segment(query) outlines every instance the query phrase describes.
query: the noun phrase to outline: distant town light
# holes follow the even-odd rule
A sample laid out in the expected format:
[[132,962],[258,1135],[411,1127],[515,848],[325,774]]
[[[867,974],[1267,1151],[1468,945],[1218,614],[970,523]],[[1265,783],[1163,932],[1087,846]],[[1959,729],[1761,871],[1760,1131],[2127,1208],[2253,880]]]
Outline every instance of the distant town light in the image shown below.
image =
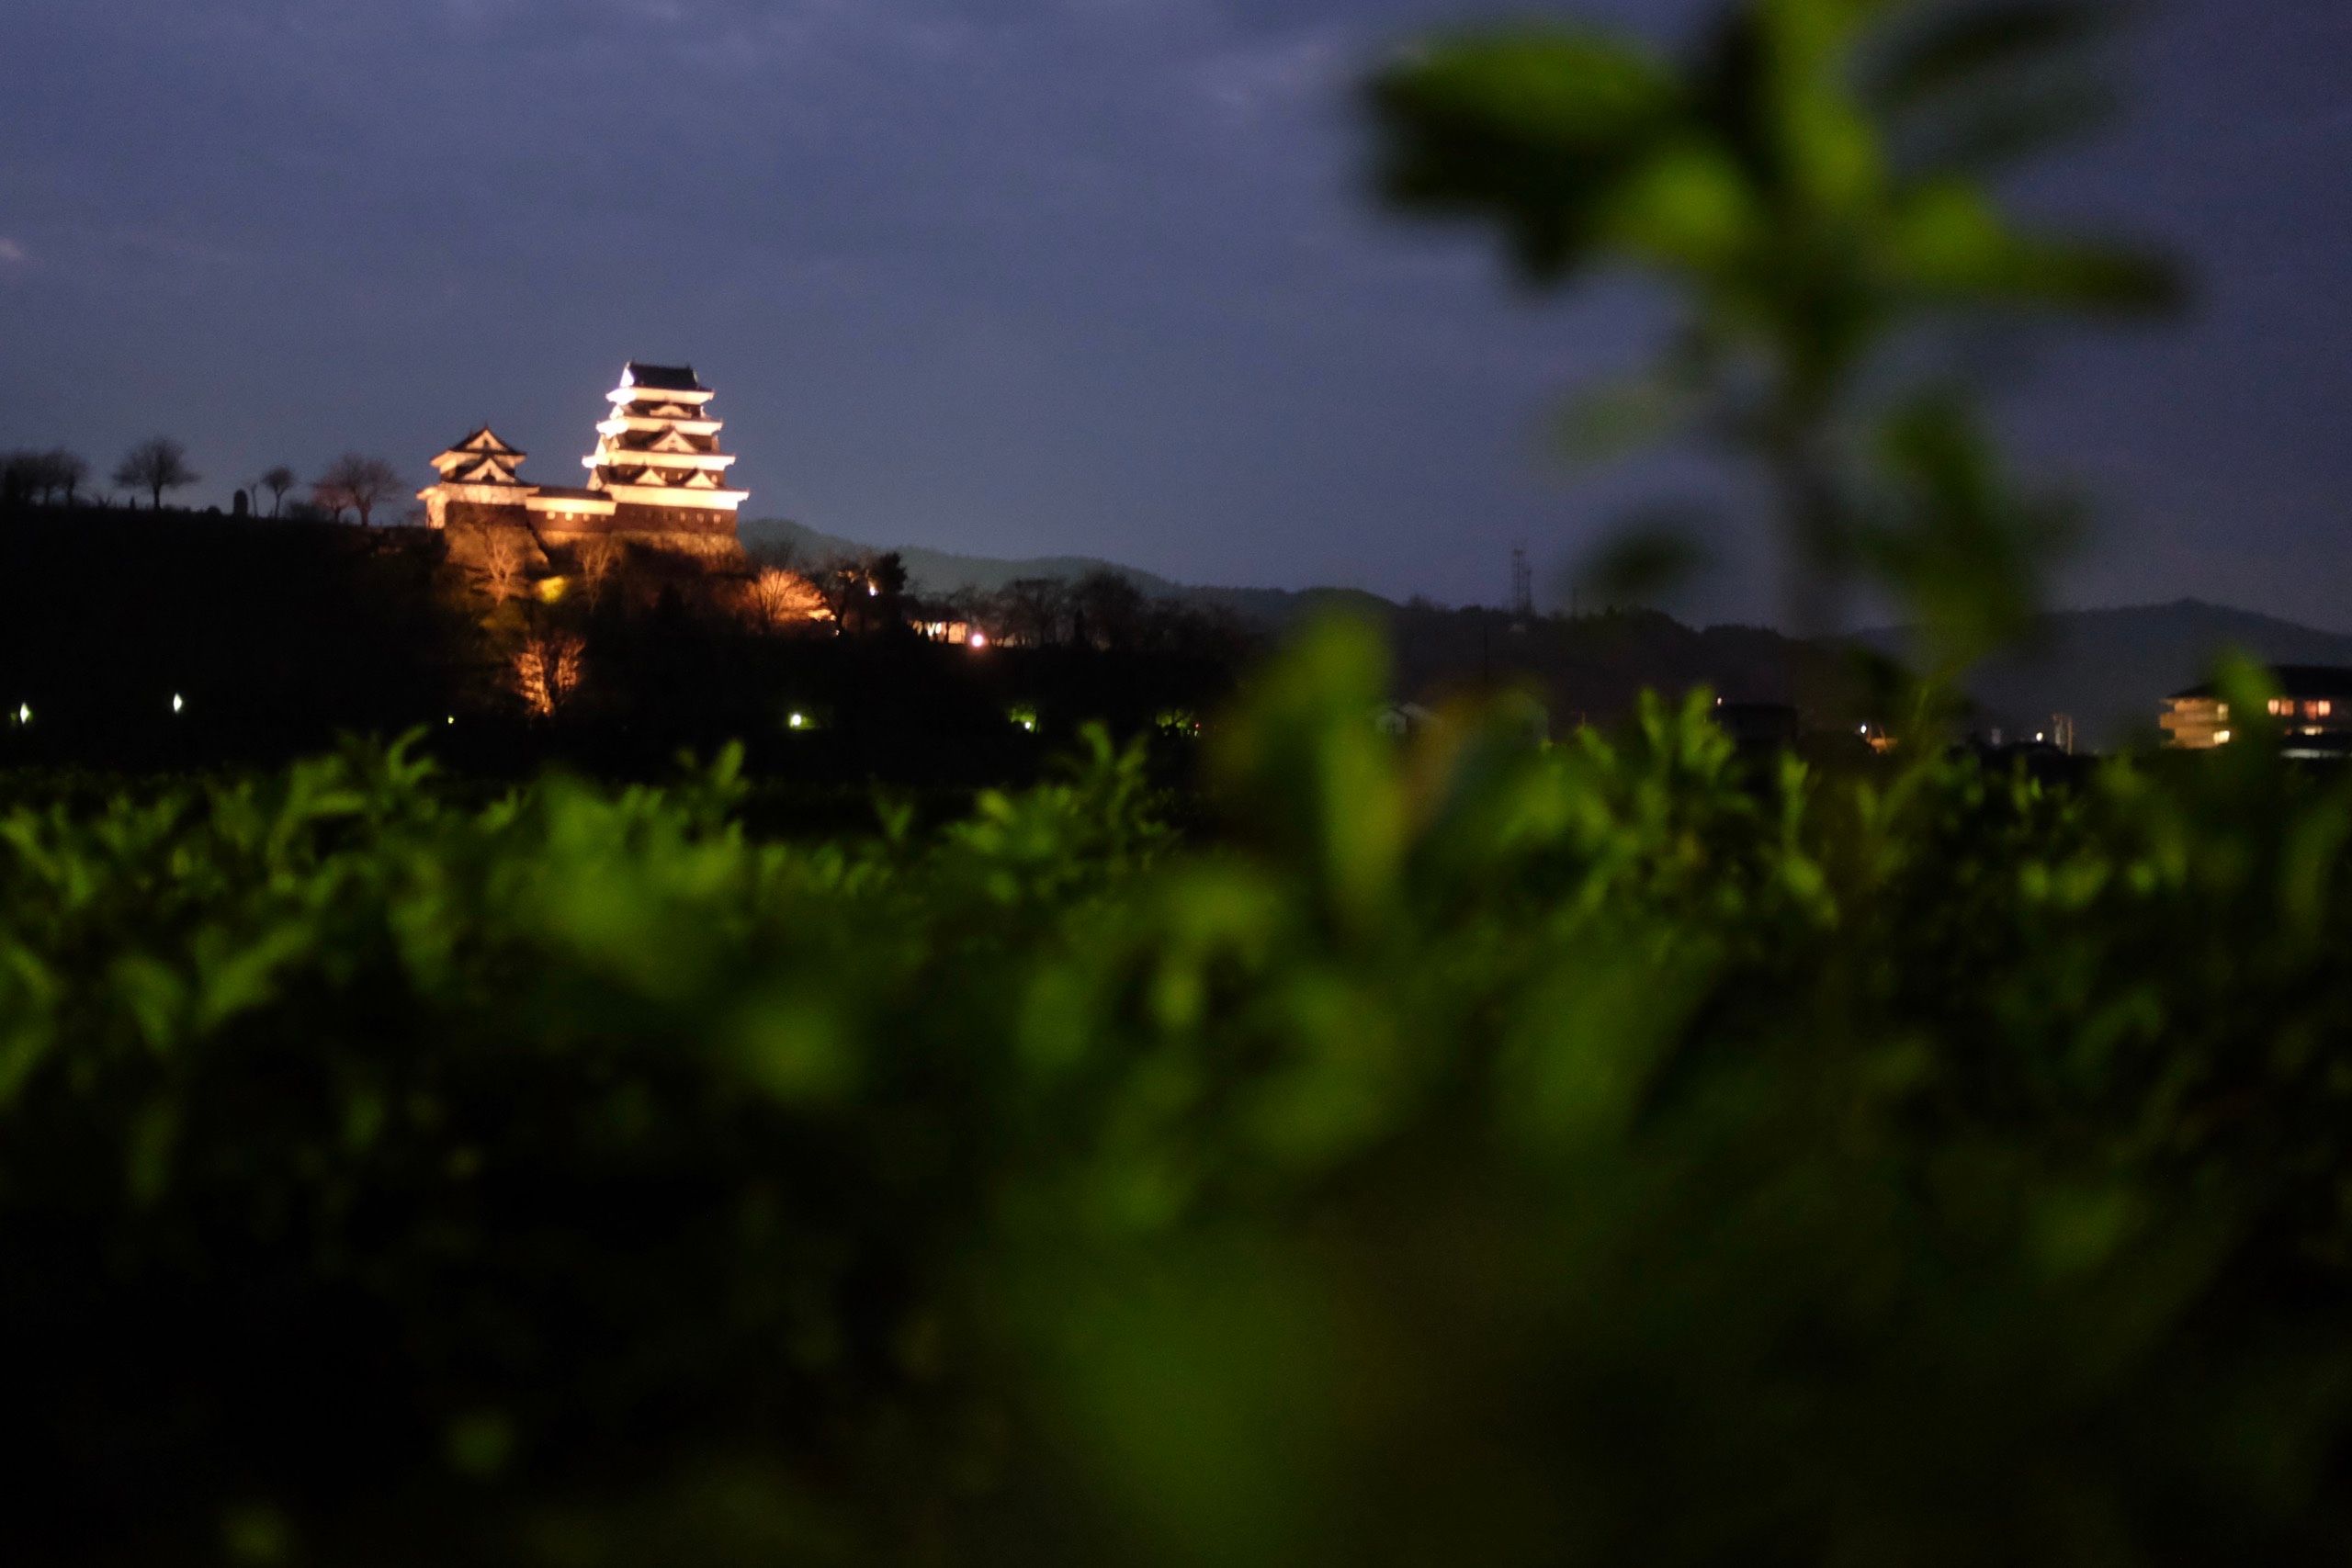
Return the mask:
[[28,704],[21,704],[16,713],[16,720],[20,725],[28,725],[32,722],[33,713]]
[[2227,729],[2217,730],[2215,737],[2216,744],[2226,744],[2232,739],[2232,732]]
[[968,640],[969,647],[975,649],[982,649],[988,646],[988,639],[984,633],[977,631],[970,634]]
[[184,711],[185,705],[183,697],[175,693],[171,699],[171,708],[175,715]]
[[446,725],[453,727],[456,721],[454,715],[447,716],[445,722]]
[[806,727],[807,721],[805,715],[797,711],[790,714],[787,720],[788,728],[794,730],[800,730]]

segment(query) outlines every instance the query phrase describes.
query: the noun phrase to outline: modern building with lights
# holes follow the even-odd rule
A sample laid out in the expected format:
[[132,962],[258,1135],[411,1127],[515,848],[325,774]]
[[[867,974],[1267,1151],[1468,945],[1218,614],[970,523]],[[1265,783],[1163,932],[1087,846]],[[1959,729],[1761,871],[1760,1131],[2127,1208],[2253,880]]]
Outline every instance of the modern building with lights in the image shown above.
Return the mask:
[[582,460],[588,481],[582,487],[540,486],[523,481],[518,471],[526,456],[485,425],[433,459],[439,481],[418,493],[430,526],[448,533],[453,558],[480,569],[522,553],[522,570],[535,577],[556,570],[554,556],[601,540],[728,565],[741,563],[737,513],[750,492],[729,487],[726,474],[737,458],[719,450],[721,422],[711,415],[712,392],[689,367],[663,367],[630,362],[608,397],[609,415],[596,425],[597,444]]
[[[2352,738],[2352,669],[2324,666],[2282,665],[2270,667],[2267,672],[2275,693],[2268,704],[2268,716],[2287,749],[2335,750]],[[2209,682],[2170,695],[2159,721],[2170,747],[2200,750],[2229,744],[2234,727],[2229,703]]]

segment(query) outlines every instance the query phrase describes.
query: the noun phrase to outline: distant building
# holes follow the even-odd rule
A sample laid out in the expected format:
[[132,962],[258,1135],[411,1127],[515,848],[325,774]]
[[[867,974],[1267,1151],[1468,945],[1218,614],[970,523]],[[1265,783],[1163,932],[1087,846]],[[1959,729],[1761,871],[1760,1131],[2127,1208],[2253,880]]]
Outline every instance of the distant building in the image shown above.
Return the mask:
[[[2282,665],[2270,667],[2267,673],[2277,694],[2269,702],[2269,714],[2290,749],[2335,750],[2329,742],[2352,736],[2352,669],[2324,666]],[[2170,747],[2200,750],[2231,742],[2233,726],[2228,704],[2210,682],[2168,696],[2159,724]]]
[[598,445],[582,461],[589,481],[580,488],[533,485],[518,478],[526,455],[483,426],[433,459],[440,481],[420,492],[430,526],[449,533],[453,558],[481,570],[496,558],[503,569],[519,551],[531,576],[552,570],[552,552],[570,551],[596,539],[710,561],[741,562],[736,514],[749,492],[728,487],[726,473],[737,459],[719,450],[721,422],[709,416],[712,393],[690,368],[629,363],[608,398],[610,415],[597,425]]
[[967,615],[952,604],[907,597],[902,598],[899,607],[908,626],[920,637],[931,642],[984,647],[989,641],[984,630],[974,623]]

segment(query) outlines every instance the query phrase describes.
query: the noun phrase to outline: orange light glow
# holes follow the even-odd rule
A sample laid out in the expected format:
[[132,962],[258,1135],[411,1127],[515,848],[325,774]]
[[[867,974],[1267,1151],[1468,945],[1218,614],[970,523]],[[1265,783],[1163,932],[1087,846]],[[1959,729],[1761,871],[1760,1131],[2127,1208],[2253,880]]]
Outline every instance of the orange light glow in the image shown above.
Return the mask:
[[569,699],[579,686],[584,646],[581,638],[569,633],[555,631],[534,636],[514,657],[514,671],[516,691],[531,712],[544,717],[554,715]]
[[831,613],[818,590],[799,574],[771,567],[761,571],[751,586],[752,607],[756,619],[772,629],[795,625],[831,619]]

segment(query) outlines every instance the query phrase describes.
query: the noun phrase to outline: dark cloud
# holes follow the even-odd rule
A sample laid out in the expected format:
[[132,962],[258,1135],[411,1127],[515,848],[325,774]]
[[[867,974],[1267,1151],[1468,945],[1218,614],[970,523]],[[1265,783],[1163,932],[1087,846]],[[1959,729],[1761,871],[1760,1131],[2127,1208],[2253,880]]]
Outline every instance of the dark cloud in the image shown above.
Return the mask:
[[[564,477],[624,356],[692,358],[720,389],[754,506],[843,532],[989,552],[1091,550],[1202,581],[1346,581],[1455,598],[1498,596],[1514,538],[1566,556],[1627,488],[1573,485],[1543,459],[1540,425],[1554,393],[1637,353],[1648,317],[1632,294],[1540,308],[1510,294],[1475,239],[1390,225],[1365,208],[1352,84],[1397,39],[1487,8],[1431,0],[82,0],[12,20],[11,86],[0,112],[0,443],[71,441],[103,457],[154,428],[186,434],[218,490],[280,457],[313,465],[353,445],[414,464],[471,422],[490,418],[531,448],[541,478]],[[2114,599],[2209,590],[2346,625],[2326,587],[2352,567],[2335,514],[2351,475],[2334,427],[2346,371],[2346,21],[2320,0],[2181,0],[2148,34],[2138,64],[2151,92],[2139,127],[2037,195],[2179,237],[2211,274],[2207,315],[2177,335],[2061,353],[2021,423],[2052,457],[2079,459],[2126,507],[2079,591]],[[1614,15],[1671,30],[1695,7],[1621,1]],[[1757,615],[1766,604],[1736,571],[1706,610]]]

